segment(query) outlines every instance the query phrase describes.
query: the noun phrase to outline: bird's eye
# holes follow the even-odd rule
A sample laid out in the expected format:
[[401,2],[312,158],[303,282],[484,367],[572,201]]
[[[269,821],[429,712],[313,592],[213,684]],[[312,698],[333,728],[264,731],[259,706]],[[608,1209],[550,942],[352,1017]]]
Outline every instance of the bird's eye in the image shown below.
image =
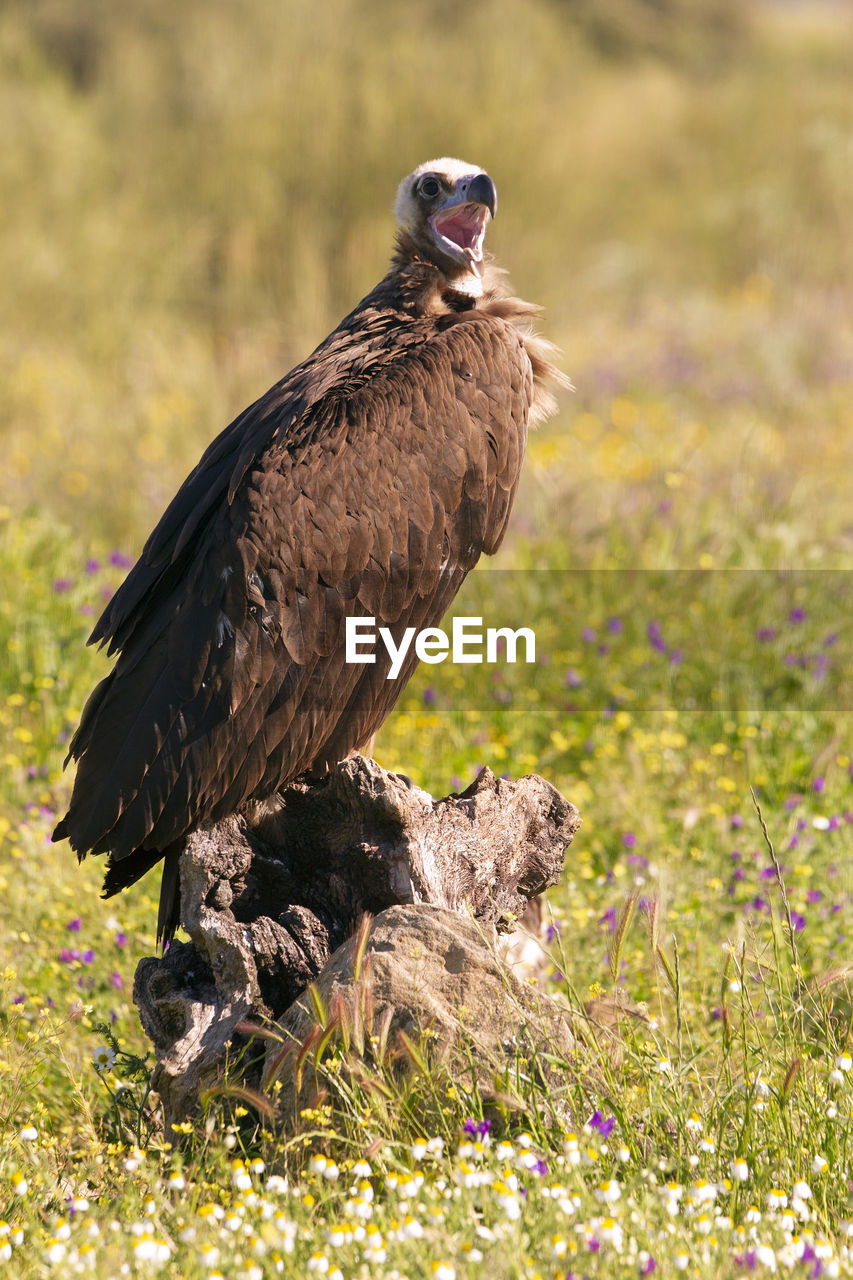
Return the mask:
[[436,178],[428,175],[419,182],[419,193],[428,199],[433,199],[440,193],[440,185]]

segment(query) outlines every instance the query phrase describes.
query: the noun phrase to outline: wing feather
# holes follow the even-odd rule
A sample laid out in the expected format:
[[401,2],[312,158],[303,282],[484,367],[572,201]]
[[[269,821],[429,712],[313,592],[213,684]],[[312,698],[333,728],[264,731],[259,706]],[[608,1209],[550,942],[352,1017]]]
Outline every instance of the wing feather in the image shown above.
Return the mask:
[[129,878],[115,868],[125,857],[149,865],[140,850],[167,849],[204,821],[216,821],[309,770],[324,769],[366,741],[391,710],[417,661],[413,645],[398,680],[387,680],[388,658],[364,665],[345,662],[344,635],[347,617],[373,616],[399,639],[406,627],[436,625],[483,550],[492,551],[503,537],[518,477],[532,395],[530,361],[512,323],[474,311],[440,326],[430,317],[413,326],[383,318],[372,332],[334,334],[310,359],[237,418],[209,448],[170,506],[91,636],[120,652],[113,674],[93,693],[71,747],[79,765],[71,806],[61,829],[79,852],[111,850],[112,884]]

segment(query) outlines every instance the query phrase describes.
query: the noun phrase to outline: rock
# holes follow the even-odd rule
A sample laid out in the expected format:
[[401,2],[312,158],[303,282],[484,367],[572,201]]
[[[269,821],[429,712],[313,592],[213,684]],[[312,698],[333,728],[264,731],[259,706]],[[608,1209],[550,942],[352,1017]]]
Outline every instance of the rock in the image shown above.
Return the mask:
[[[310,1052],[301,1064],[299,1050],[320,1030],[326,1045],[345,1034],[351,1045],[369,1060],[372,1056],[371,1037],[381,1030],[382,1042],[393,1045],[402,1033],[418,1046],[427,1038],[430,1056],[463,1064],[468,1075],[472,1060],[482,1089],[491,1091],[496,1076],[519,1055],[537,1063],[540,1076],[554,1075],[553,1057],[580,1066],[580,1056],[567,1007],[518,979],[500,958],[495,927],[445,909],[421,904],[391,907],[369,922],[365,937],[351,937],[333,955],[311,988],[290,1007],[277,1026],[283,1042],[268,1047],[264,1084],[280,1079],[282,1108],[295,1119],[328,1084],[315,1069]],[[281,1053],[290,1044],[294,1051]]]

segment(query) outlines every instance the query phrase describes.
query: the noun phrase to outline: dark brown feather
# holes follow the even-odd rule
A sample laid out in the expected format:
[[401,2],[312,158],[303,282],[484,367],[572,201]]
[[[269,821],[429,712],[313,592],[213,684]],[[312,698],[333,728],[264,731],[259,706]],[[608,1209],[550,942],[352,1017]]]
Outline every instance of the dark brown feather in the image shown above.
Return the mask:
[[494,553],[504,536],[520,470],[529,419],[536,412],[537,380],[552,372],[529,332],[530,307],[506,297],[493,279],[477,302],[454,293],[439,268],[406,256],[402,246],[390,273],[308,359],[239,416],[211,445],[176,495],[91,635],[119,655],[113,671],[91,696],[70,749],[79,766],[68,814],[57,829],[79,854],[108,851],[107,895],[132,882],[169,850],[166,933],[174,929],[177,851],[189,832],[263,799],[302,773],[323,771],[365,742],[388,715],[416,664],[413,645],[398,680],[388,680],[383,648],[374,665],[346,664],[343,639],[348,616],[373,616],[399,639],[406,627],[436,626],[481,552]]

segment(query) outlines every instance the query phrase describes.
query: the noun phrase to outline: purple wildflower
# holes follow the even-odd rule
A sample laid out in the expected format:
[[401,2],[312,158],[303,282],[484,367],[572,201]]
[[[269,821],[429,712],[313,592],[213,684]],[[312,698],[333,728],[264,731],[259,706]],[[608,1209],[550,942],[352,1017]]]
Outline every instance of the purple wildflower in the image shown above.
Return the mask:
[[800,608],[794,608],[789,613],[789,621],[796,624],[800,623],[805,619],[806,615],[805,611]]
[[81,931],[82,922],[80,917],[76,917],[69,922],[66,927],[68,931],[76,933]]
[[739,829],[743,826],[744,820],[740,814],[734,814],[731,818],[731,827],[735,829]]
[[817,794],[821,794],[825,788],[825,778],[823,775],[819,775],[813,780],[812,787],[813,791]]
[[625,848],[630,849],[636,847],[636,835],[632,832],[624,832],[622,838],[622,842]]
[[799,1260],[804,1263],[814,1262],[814,1266],[807,1274],[815,1280],[823,1274],[822,1264],[814,1248],[810,1245],[806,1244]]
[[583,681],[581,676],[575,668],[570,668],[566,673],[565,682],[568,687],[576,689],[582,686]]
[[53,591],[58,594],[64,593],[70,590],[73,585],[73,580],[66,578],[58,578],[53,580],[52,587]]
[[491,1127],[491,1123],[488,1119],[478,1120],[469,1117],[463,1124],[463,1131],[473,1137],[480,1138],[485,1137],[489,1132]]
[[591,643],[595,641],[596,637],[596,631],[592,628],[587,626],[582,629],[581,636],[582,640],[586,643]]
[[806,927],[806,920],[804,916],[795,910],[791,910],[791,923],[794,932],[800,932]]
[[108,557],[110,565],[121,568],[128,568],[132,566],[133,560],[125,554],[119,551],[112,551]]
[[643,1277],[652,1274],[656,1269],[656,1264],[655,1260],[651,1255],[641,1264],[640,1273]]
[[621,618],[615,616],[608,619],[607,624],[607,629],[610,634],[617,635],[622,633],[624,625]]
[[97,573],[100,568],[100,562],[94,558],[88,558],[85,564],[85,569],[86,573],[91,575]]
[[124,931],[120,931],[115,934],[114,938],[115,946],[122,947],[127,944],[127,937]]
[[766,643],[775,639],[778,633],[774,628],[768,627],[761,627],[756,630],[756,640],[760,643]]
[[667,647],[663,639],[662,632],[660,625],[657,621],[650,621],[647,627],[647,637],[653,648],[659,652],[667,652]]
[[596,1131],[605,1139],[609,1137],[615,1126],[615,1116],[610,1116],[605,1118],[600,1110],[596,1109],[588,1122],[590,1128]]
[[111,973],[109,981],[112,986],[116,989],[123,989],[124,984],[121,975],[115,971]]
[[436,700],[436,691],[431,687],[427,687],[423,693],[423,700],[426,705],[433,705]]

